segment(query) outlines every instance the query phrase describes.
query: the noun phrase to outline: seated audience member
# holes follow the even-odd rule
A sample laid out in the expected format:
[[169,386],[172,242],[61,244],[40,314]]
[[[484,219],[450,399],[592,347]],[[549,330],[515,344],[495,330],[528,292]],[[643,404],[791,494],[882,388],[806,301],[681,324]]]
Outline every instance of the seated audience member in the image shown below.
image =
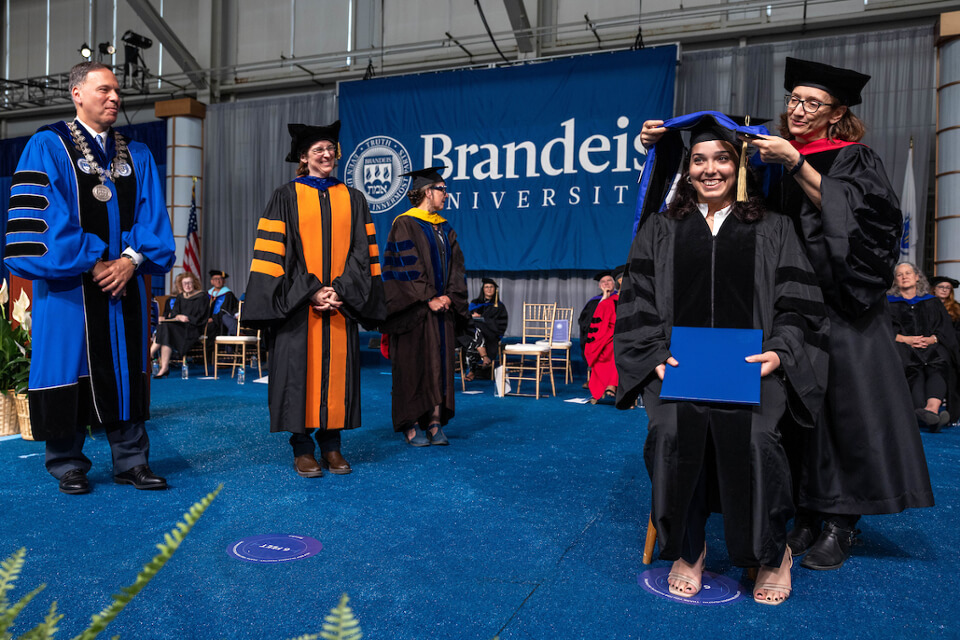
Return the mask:
[[177,276],[175,284],[178,295],[170,300],[172,305],[160,320],[154,342],[151,348],[151,357],[155,357],[158,350],[160,354],[160,368],[154,377],[161,378],[169,373],[169,362],[174,350],[183,357],[197,341],[202,334],[209,307],[208,297],[203,293],[199,279],[191,273],[185,272]]
[[498,286],[493,279],[482,278],[482,293],[470,303],[469,310],[471,315],[472,331],[468,330],[466,337],[465,353],[469,372],[465,375],[468,381],[473,380],[478,375],[489,375],[489,369],[499,358],[499,344],[508,326],[508,312],[499,298]]
[[[615,398],[618,384],[618,372],[614,361],[613,338],[616,321],[616,311],[619,295],[615,291],[604,296],[597,306],[585,340],[581,338],[584,348],[586,362],[590,368],[590,376],[588,382],[592,398],[596,401],[604,397]],[[616,288],[619,289],[625,267],[617,267],[611,279],[615,281]]]
[[955,289],[960,286],[960,281],[944,276],[936,276],[930,279],[930,284],[933,294],[942,302],[950,317],[955,330],[960,330],[960,304],[955,300],[954,293]]
[[[950,421],[950,414],[942,406],[948,395],[948,378],[957,361],[957,338],[947,311],[938,298],[929,293],[930,289],[925,276],[909,263],[901,263],[896,267],[894,284],[888,293],[891,319],[896,336],[897,349],[905,371],[918,421],[936,432]],[[950,409],[956,413],[958,409],[954,406]]]
[[[598,273],[594,276],[594,280],[596,280],[601,291],[601,295],[595,296],[588,301],[582,310],[578,318],[578,323],[580,334],[580,344],[582,357],[586,360],[585,351],[586,342],[589,336],[589,329],[595,313],[598,304],[603,300],[607,299],[611,294],[615,293],[616,288],[616,284],[611,271],[605,270]],[[589,388],[589,382],[584,382],[583,388]]]
[[212,345],[216,336],[221,335],[231,335],[237,333],[237,314],[239,310],[239,300],[231,290],[224,284],[229,275],[220,270],[209,270],[211,287],[207,292],[210,298],[210,312],[207,321],[206,333],[208,337],[208,349],[212,349]]

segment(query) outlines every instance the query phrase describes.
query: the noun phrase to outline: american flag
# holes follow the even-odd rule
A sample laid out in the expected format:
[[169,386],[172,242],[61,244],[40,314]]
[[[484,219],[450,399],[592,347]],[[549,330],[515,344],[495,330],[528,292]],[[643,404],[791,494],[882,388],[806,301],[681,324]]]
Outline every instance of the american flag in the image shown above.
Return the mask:
[[198,232],[198,224],[196,198],[196,186],[197,178],[194,176],[191,197],[191,203],[187,237],[184,254],[183,263],[184,270],[199,276],[200,272],[200,244]]

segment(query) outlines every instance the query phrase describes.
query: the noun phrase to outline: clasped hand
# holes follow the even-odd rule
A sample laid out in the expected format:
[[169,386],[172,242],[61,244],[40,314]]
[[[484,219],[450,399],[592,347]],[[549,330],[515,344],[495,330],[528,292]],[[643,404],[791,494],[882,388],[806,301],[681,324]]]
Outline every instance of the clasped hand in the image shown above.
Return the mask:
[[333,287],[325,286],[313,294],[310,299],[312,309],[318,312],[329,311],[336,311],[343,304]]
[[433,298],[428,301],[428,306],[432,312],[439,312],[448,310],[451,305],[450,299],[445,294],[437,297]]
[[113,260],[96,262],[91,270],[94,282],[101,287],[102,291],[115,299],[125,295],[125,286],[135,272],[136,268],[132,261],[124,257]]

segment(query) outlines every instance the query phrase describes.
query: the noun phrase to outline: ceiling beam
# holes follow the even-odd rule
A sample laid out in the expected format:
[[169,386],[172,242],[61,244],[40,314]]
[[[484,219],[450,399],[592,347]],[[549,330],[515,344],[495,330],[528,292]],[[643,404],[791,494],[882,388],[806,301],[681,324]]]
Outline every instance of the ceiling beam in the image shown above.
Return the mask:
[[200,65],[170,27],[154,8],[148,0],[127,0],[129,4],[154,35],[163,45],[171,56],[198,89],[202,90],[207,88],[207,82]]
[[522,53],[533,53],[535,50],[535,44],[530,22],[524,5],[523,0],[504,0],[505,7],[518,45],[518,50]]

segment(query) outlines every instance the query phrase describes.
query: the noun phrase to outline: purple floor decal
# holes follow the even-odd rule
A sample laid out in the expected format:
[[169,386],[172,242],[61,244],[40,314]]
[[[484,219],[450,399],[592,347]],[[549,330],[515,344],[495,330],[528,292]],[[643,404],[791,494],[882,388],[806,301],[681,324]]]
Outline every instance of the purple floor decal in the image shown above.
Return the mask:
[[227,549],[228,554],[238,559],[251,562],[266,563],[277,563],[303,559],[317,554],[322,548],[320,541],[309,537],[285,534],[265,534],[242,539],[231,544]]
[[653,594],[673,601],[697,605],[725,605],[733,603],[745,597],[749,594],[736,580],[704,570],[703,576],[702,589],[697,595],[690,598],[684,598],[670,593],[668,583],[669,567],[647,570],[638,576],[638,583],[645,590]]

